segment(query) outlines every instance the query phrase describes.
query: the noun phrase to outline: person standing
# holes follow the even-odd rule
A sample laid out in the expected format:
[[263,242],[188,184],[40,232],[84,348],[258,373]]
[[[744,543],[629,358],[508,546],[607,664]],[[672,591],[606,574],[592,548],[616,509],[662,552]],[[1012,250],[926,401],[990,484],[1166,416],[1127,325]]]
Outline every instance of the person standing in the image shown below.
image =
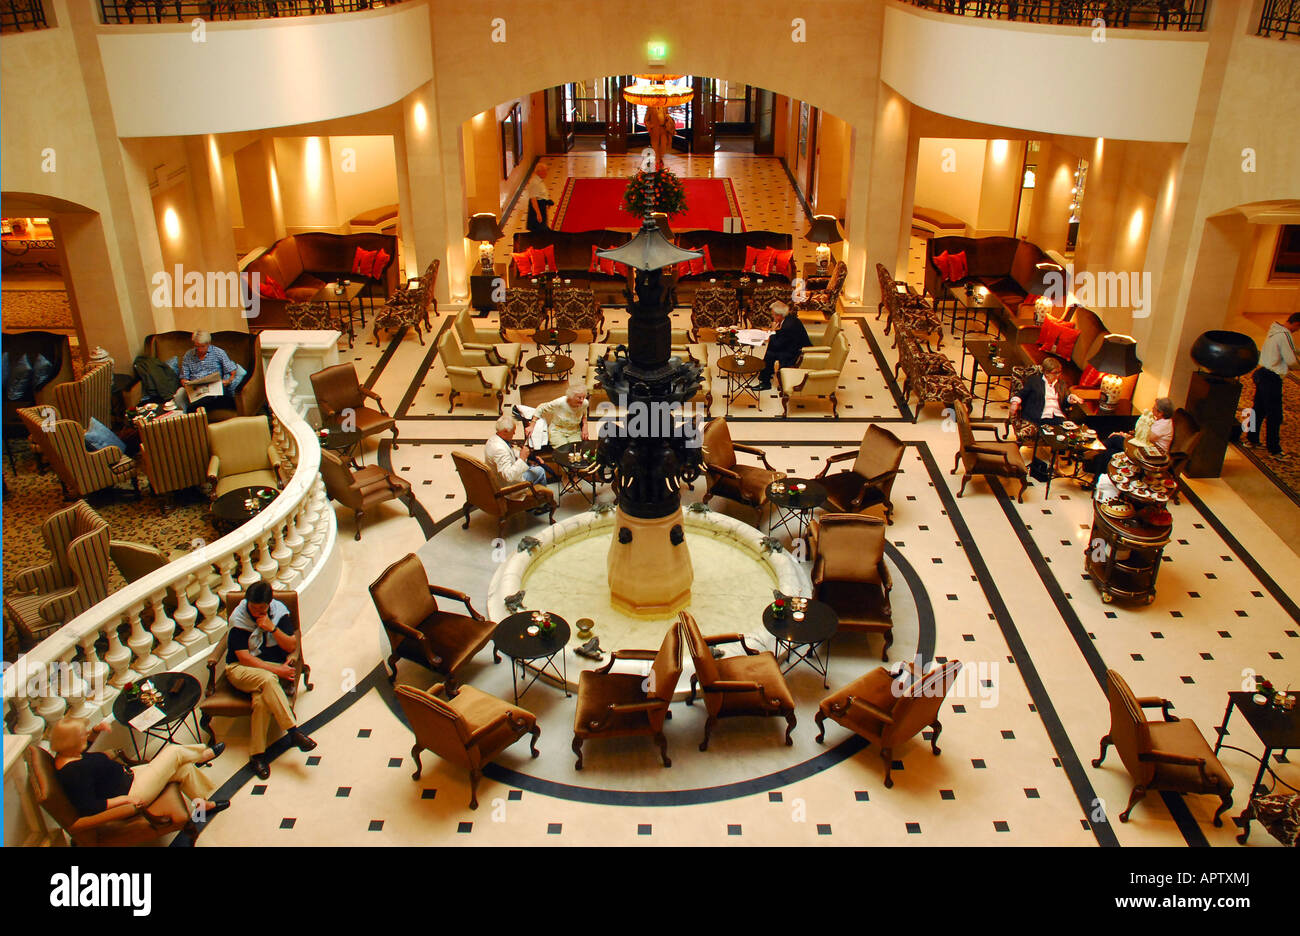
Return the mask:
[[526,188],[527,202],[527,212],[526,229],[532,233],[551,231],[547,217],[549,205],[553,204],[545,185],[548,169],[546,163],[539,163]]
[[1291,455],[1282,451],[1280,443],[1280,426],[1283,419],[1283,382],[1288,371],[1296,367],[1298,358],[1293,336],[1300,327],[1300,313],[1292,313],[1284,323],[1276,321],[1271,324],[1260,353],[1258,368],[1252,373],[1255,386],[1254,403],[1254,426],[1245,438],[1249,445],[1259,446],[1261,430],[1265,430],[1265,440],[1268,453],[1276,458],[1287,458]]
[[760,391],[770,390],[772,377],[777,363],[784,367],[796,367],[801,356],[802,349],[812,344],[805,327],[797,315],[792,315],[787,304],[778,300],[770,307],[775,319],[776,328],[769,339],[764,358],[765,364],[759,375],[759,382],[756,389]]
[[649,107],[646,112],[645,121],[651,146],[655,154],[656,163],[655,168],[656,173],[664,168],[664,155],[671,147],[676,128],[676,122],[666,108],[656,107]]

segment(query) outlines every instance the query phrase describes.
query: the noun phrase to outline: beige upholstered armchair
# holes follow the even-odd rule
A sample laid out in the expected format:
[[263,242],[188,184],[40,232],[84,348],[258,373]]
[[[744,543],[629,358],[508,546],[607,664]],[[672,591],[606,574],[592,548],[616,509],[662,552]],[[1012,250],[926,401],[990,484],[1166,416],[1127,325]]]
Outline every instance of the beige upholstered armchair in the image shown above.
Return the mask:
[[449,394],[449,413],[454,411],[457,396],[464,394],[488,396],[495,399],[497,412],[500,413],[505,393],[510,386],[511,368],[505,365],[480,365],[467,358],[461,348],[458,340],[454,334],[444,333],[438,342],[438,352],[446,370],[451,387]]
[[882,666],[823,699],[815,717],[819,731],[815,741],[823,743],[825,735],[825,720],[829,718],[878,746],[881,759],[886,764],[884,784],[888,789],[893,786],[892,775],[894,750],[928,726],[932,731],[930,742],[933,754],[937,756],[941,753],[936,742],[943,728],[937,716],[962,666],[960,662],[951,660],[927,673],[919,673],[913,664],[905,664],[898,677]]
[[453,327],[465,351],[483,352],[487,358],[484,363],[491,365],[505,365],[516,371],[520,364],[522,349],[521,343],[503,342],[499,341],[498,331],[493,330],[479,329],[475,326],[469,309],[465,308],[455,316]]
[[[1193,720],[1176,718],[1171,713],[1173,702],[1159,697],[1136,697],[1118,672],[1107,669],[1107,689],[1111,718],[1110,731],[1102,738],[1099,757],[1091,762],[1094,768],[1101,767],[1110,745],[1114,745],[1134,783],[1127,807],[1118,818],[1126,823],[1132,810],[1151,790],[1218,795],[1221,802],[1214,815],[1213,825],[1222,826],[1221,815],[1232,806],[1233,781],[1215,755]],[[1163,720],[1148,720],[1143,712],[1144,708],[1161,708]]]
[[830,401],[833,416],[838,416],[836,393],[844,366],[848,358],[848,342],[843,334],[838,334],[826,354],[804,352],[799,368],[781,368],[778,375],[779,379],[783,416],[787,415],[790,401],[796,399],[825,399]]
[[13,576],[12,585],[6,592],[3,602],[5,612],[23,642],[31,647],[109,594],[109,525],[82,500],[69,507],[50,515],[42,525],[41,533],[50,556],[49,562],[22,570]]
[[477,790],[484,766],[526,734],[531,734],[530,749],[532,757],[538,757],[537,741],[541,733],[533,713],[469,686],[463,686],[455,695],[444,701],[437,696],[445,687],[440,682],[426,691],[407,685],[397,686],[395,692],[416,740],[411,752],[416,765],[412,779],[418,780],[422,774],[421,753],[427,749],[445,760],[468,770],[470,777],[470,809],[478,809]]
[[57,385],[53,388],[55,405],[65,418],[74,419],[84,428],[88,428],[90,419],[94,418],[107,427],[112,425],[111,405],[112,367],[106,362],[90,368],[80,379]]
[[137,427],[141,444],[140,459],[152,493],[160,499],[161,510],[166,514],[167,502],[163,495],[174,495],[176,491],[203,485],[207,479],[207,469],[210,459],[207,413],[201,409],[191,413],[181,413],[150,421],[138,423]]
[[831,351],[837,336],[843,333],[839,313],[835,312],[823,325],[805,323],[805,328],[813,344],[803,349],[803,356],[816,355],[827,355]]
[[85,446],[85,428],[75,420],[60,417],[58,410],[52,406],[23,407],[17,412],[36,448],[55,471],[62,485],[67,498],[79,498],[116,485],[119,481],[130,480],[138,491],[137,463],[114,445],[89,453]]
[[282,458],[272,441],[267,420],[262,417],[237,417],[208,427],[210,457],[207,470],[208,480],[212,485],[211,497],[215,499],[237,488],[261,486],[279,489],[281,481],[279,474]]

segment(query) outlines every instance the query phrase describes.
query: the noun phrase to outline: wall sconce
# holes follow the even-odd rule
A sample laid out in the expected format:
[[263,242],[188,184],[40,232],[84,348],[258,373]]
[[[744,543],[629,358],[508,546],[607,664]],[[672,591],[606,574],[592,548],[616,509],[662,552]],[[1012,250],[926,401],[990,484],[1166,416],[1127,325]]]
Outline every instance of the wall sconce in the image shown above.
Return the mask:
[[179,218],[174,208],[170,206],[165,209],[163,220],[164,229],[170,240],[177,240],[180,236],[180,225]]

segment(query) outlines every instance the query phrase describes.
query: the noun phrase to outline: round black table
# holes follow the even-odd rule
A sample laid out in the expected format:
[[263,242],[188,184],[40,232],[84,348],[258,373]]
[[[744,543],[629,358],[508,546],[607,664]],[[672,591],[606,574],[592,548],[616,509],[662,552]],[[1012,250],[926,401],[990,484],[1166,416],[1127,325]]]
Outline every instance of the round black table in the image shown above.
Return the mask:
[[569,353],[572,343],[578,339],[578,333],[574,330],[562,328],[542,328],[534,331],[531,336],[531,340],[537,345],[540,352],[548,352],[558,354]]
[[[801,661],[823,676],[824,688],[828,688],[828,671],[830,656],[830,642],[838,629],[838,616],[830,606],[817,600],[787,598],[784,613],[778,618],[771,602],[763,612],[763,625],[776,641],[775,655],[779,660],[783,651],[792,660],[781,672],[787,673]],[[793,616],[797,602],[805,601],[803,621],[796,621]]]
[[[794,540],[805,539],[813,511],[824,506],[829,495],[825,486],[816,480],[791,477],[771,481],[766,490],[767,499],[773,505],[775,516],[769,521],[769,534],[779,525],[784,527],[787,533],[791,533]],[[797,526],[792,530],[788,524],[793,521]]]
[[[586,499],[589,504],[594,503],[597,492],[598,476],[596,472],[597,466],[594,456],[599,446],[598,440],[581,440],[552,448],[552,460],[562,476],[562,483],[557,500],[570,491],[576,491]],[[585,483],[591,484],[591,495],[589,498],[581,486]]]
[[217,498],[211,505],[211,519],[214,526],[223,536],[254,517],[269,505],[279,493],[276,489],[263,486],[253,486],[234,489]]
[[[506,617],[499,623],[493,635],[494,657],[499,660],[498,652],[512,658],[512,685],[515,703],[540,678],[549,672],[559,679],[567,697],[571,695],[567,682],[567,659],[562,653],[570,638],[570,625],[555,613],[549,613],[556,626],[549,632],[539,632],[535,636],[527,633],[528,628],[534,625],[533,611],[523,611]],[[534,674],[520,690],[517,673],[526,674],[530,668]],[[560,667],[554,662],[557,654],[560,658]],[[537,664],[529,667],[529,663]]]
[[[200,742],[199,725],[195,709],[203,694],[200,682],[196,677],[183,673],[163,672],[134,680],[135,686],[147,681],[164,697],[158,707],[165,713],[165,717],[139,733],[129,725],[130,721],[150,707],[136,696],[129,696],[124,692],[119,693],[114,701],[112,713],[115,720],[128,727],[138,761],[149,760],[148,745],[150,737],[162,741],[162,746],[175,742],[175,735],[189,716],[193,722],[191,732],[196,742]],[[143,736],[143,745],[138,739],[138,735]]]
[[348,431],[335,427],[326,427],[319,436],[321,447],[339,455],[355,466],[360,444],[363,437],[362,433],[358,431]]

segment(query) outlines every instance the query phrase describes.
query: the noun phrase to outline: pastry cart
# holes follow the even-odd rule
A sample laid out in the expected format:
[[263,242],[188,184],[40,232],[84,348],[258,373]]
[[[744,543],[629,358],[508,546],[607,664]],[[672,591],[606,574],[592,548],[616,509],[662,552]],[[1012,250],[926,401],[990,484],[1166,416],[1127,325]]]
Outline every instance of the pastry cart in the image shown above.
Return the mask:
[[1163,552],[1171,537],[1173,519],[1166,506],[1177,484],[1167,471],[1168,457],[1134,444],[1130,439],[1123,452],[1113,456],[1107,470],[1111,485],[1099,485],[1094,501],[1093,525],[1085,551],[1085,568],[1107,604],[1116,598],[1152,603]]

